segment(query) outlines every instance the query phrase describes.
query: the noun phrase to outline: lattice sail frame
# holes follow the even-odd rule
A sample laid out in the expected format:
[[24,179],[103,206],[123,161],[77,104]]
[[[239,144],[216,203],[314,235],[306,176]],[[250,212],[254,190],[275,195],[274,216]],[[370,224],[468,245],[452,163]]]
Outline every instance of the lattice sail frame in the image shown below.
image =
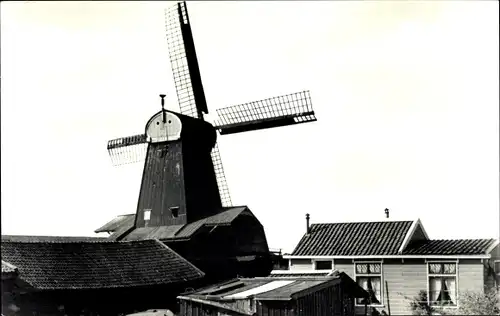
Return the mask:
[[115,166],[139,162],[145,160],[146,156],[148,143],[147,142],[147,136],[144,134],[140,134],[131,136],[118,138],[108,141],[107,148],[113,165]]
[[[204,93],[201,84],[201,79],[199,75],[195,51],[189,24],[189,18],[185,2],[177,2],[176,5],[170,7],[165,10],[166,34],[170,60],[173,76],[181,114],[186,115],[203,120],[202,111],[208,112],[206,109],[206,103]],[[222,205],[226,207],[232,206],[232,204],[219,150],[216,143],[211,153],[213,164]],[[185,46],[185,42],[181,22],[188,30],[187,32],[188,40],[192,45],[192,54],[189,61],[197,67],[194,69],[189,70],[188,56]],[[198,91],[199,96],[197,101],[193,88],[192,75],[197,76],[196,80],[199,84]],[[204,103],[201,112],[197,106],[196,101]],[[192,73],[195,69],[196,73]]]
[[222,135],[246,131],[311,122],[317,120],[313,110],[309,90],[270,98],[262,100],[228,107],[216,110],[218,117],[214,124]]
[[165,9],[165,16],[167,35],[167,41],[170,60],[177,96],[181,113],[192,117],[199,118],[194,95],[189,69],[186,51],[184,46],[184,42],[179,14],[179,6],[181,10],[182,23],[189,23],[186,6],[184,2],[179,2],[175,5]]

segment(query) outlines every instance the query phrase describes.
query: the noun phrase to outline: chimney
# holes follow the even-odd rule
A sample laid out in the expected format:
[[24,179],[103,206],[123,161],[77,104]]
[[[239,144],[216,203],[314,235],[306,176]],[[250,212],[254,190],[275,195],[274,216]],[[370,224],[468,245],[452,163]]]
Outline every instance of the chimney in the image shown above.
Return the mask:
[[386,208],[385,209],[386,218],[389,218],[389,210],[390,209]]
[[306,233],[309,234],[310,232],[310,216],[307,212],[306,217]]

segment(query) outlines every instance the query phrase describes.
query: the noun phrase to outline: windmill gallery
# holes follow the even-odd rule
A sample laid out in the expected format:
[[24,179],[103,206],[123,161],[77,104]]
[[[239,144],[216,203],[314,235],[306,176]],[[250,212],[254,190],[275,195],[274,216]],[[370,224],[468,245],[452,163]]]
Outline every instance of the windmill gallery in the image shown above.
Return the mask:
[[[95,231],[112,233],[108,238],[2,236],[2,315],[115,315],[156,308],[178,311],[177,297],[182,293],[239,277],[252,278],[269,276],[276,258],[269,250],[263,227],[247,206],[232,206],[216,141],[218,135],[231,134],[316,121],[309,94],[305,91],[229,107],[217,110],[218,119],[213,125],[203,119],[208,112],[185,1],[166,9],[168,47],[180,113],[164,109],[164,95],[160,95],[162,108],[147,121],[144,133],[108,141],[108,150],[114,165],[145,160],[136,213],[117,217]],[[314,280],[300,287],[300,291],[320,284]],[[331,278],[320,281],[330,284]],[[306,315],[319,315],[315,311]]]

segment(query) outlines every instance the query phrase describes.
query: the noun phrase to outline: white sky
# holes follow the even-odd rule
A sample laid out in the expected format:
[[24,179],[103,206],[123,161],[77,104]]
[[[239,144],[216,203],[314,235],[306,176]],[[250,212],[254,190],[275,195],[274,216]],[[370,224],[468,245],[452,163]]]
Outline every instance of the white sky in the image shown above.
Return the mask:
[[[384,208],[390,208],[392,220],[421,218],[430,238],[499,238],[499,38],[498,1],[366,2],[359,1],[285,2],[188,2],[189,12],[209,110],[308,89],[319,121],[301,125],[219,137],[219,144],[234,205],[248,205],[264,225],[270,247],[291,251],[305,231],[305,213],[310,213],[312,222],[384,220]],[[2,234],[57,235],[94,235],[92,231],[117,215],[135,212],[143,164],[112,167],[106,148],[108,139],[141,133],[148,118],[160,108],[158,93],[166,93],[171,110],[177,107],[165,36],[163,8],[172,4],[163,2],[1,2],[1,152]]]

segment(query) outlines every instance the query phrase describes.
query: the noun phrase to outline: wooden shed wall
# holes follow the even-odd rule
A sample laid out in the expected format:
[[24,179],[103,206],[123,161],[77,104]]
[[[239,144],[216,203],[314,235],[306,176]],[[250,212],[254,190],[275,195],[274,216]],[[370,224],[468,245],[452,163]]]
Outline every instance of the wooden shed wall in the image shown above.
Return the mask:
[[180,310],[179,315],[182,316],[241,316],[246,315],[238,312],[217,307],[196,302],[181,299],[179,304]]
[[337,285],[329,287],[323,289],[297,299],[295,316],[355,316],[354,302],[354,299],[346,294],[339,283]]

